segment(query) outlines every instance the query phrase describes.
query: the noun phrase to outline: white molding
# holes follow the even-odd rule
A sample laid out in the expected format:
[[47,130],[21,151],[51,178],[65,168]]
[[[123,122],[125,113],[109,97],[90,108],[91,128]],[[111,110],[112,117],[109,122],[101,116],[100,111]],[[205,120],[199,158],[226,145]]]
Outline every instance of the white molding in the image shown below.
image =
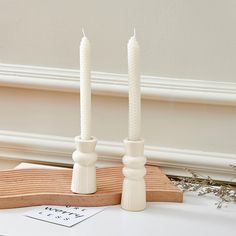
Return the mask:
[[[145,99],[169,101],[195,103],[226,105],[236,106],[236,83],[226,82],[221,82],[197,80],[170,78],[151,76],[142,76],[141,84],[142,86],[142,97]],[[4,64],[0,64],[0,86],[31,89],[55,91],[74,93],[79,93],[79,70],[41,67]],[[118,96],[127,97],[128,86],[127,81],[127,75],[101,72],[92,72],[92,85],[93,93],[99,95]]]
[[[15,160],[41,162],[64,164],[72,164],[71,154],[75,149],[74,138],[24,133],[2,130],[0,133],[0,159],[6,159],[6,158]],[[229,180],[232,176],[233,171],[230,167],[231,164],[236,165],[236,155],[227,153],[218,153],[206,152],[191,150],[184,150],[171,148],[151,146],[145,145],[145,154],[148,158],[148,163],[164,167],[168,170],[170,174],[176,173],[181,174],[184,168],[193,169],[200,171],[203,173],[215,173],[218,179],[225,179]],[[100,161],[105,161],[115,163],[121,163],[121,159],[124,150],[123,143],[119,142],[102,141],[98,141],[97,150]]]

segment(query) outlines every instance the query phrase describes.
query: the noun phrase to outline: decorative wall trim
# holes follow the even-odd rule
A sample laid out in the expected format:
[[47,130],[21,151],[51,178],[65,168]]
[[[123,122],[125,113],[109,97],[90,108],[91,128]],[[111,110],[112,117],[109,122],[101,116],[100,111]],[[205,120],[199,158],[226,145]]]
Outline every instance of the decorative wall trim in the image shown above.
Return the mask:
[[[236,83],[195,80],[169,78],[150,76],[142,76],[142,97],[145,99],[169,101],[195,103],[226,105],[236,106]],[[79,70],[53,68],[29,66],[18,65],[0,64],[0,86],[31,89],[55,91],[74,93],[79,93]],[[92,85],[93,93],[98,95],[119,96],[126,97],[128,89],[127,84],[127,75],[123,74],[118,74],[99,72],[92,72]]]
[[[0,131],[0,158],[5,160],[5,158],[24,161],[45,162],[49,163],[50,162],[61,164],[72,164],[71,154],[75,149],[74,141],[73,138],[35,134],[6,131]],[[158,165],[173,170],[182,170],[186,168],[198,170],[207,173],[218,173],[221,179],[231,175],[233,173],[230,167],[231,164],[236,165],[236,154],[206,152],[191,150],[185,150],[162,147],[151,146],[145,145],[145,154],[148,158],[148,164]],[[96,149],[99,154],[100,161],[104,161],[121,163],[121,158],[123,155],[123,143],[120,142],[99,141]],[[172,170],[170,173],[174,173]]]

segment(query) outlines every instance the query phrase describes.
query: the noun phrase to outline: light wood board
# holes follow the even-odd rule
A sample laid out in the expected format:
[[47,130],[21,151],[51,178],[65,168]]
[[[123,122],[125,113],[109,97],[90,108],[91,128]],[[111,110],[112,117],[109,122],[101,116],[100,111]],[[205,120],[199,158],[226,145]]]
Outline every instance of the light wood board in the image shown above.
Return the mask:
[[[100,206],[120,204],[121,198],[123,176],[122,173],[122,166],[119,167],[115,167],[97,168],[97,192],[93,194],[75,194],[70,191],[71,177],[72,173],[72,169],[20,169],[0,171],[0,209],[42,205],[60,205],[83,206]],[[158,167],[151,166],[147,166],[147,174],[145,178],[147,193],[147,201],[179,202],[183,202],[183,194],[167,177]]]

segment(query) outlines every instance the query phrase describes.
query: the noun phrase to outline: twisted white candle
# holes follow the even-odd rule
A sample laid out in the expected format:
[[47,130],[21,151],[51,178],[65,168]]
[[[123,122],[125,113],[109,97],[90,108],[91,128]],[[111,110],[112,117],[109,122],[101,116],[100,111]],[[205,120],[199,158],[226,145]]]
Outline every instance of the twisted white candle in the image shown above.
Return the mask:
[[128,139],[134,141],[139,140],[140,138],[141,126],[141,110],[140,89],[140,50],[139,45],[136,39],[135,29],[134,34],[130,39],[127,46],[128,52],[128,63],[129,85],[129,130]]
[[91,48],[89,40],[88,40],[83,31],[84,36],[83,37],[80,44],[80,110],[81,124],[80,122],[81,128],[81,139],[83,140],[87,140],[91,138],[91,95],[90,74],[91,52]]

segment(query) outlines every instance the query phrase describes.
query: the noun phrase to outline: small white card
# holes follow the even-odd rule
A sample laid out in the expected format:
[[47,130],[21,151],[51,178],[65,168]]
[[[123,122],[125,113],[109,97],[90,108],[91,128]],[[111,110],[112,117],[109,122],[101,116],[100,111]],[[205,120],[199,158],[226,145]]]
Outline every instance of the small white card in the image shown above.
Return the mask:
[[56,224],[68,227],[70,227],[85,220],[94,215],[104,210],[106,208],[104,207],[82,207],[62,206],[45,205],[43,206],[37,207],[23,214],[25,215],[25,216],[36,219]]

